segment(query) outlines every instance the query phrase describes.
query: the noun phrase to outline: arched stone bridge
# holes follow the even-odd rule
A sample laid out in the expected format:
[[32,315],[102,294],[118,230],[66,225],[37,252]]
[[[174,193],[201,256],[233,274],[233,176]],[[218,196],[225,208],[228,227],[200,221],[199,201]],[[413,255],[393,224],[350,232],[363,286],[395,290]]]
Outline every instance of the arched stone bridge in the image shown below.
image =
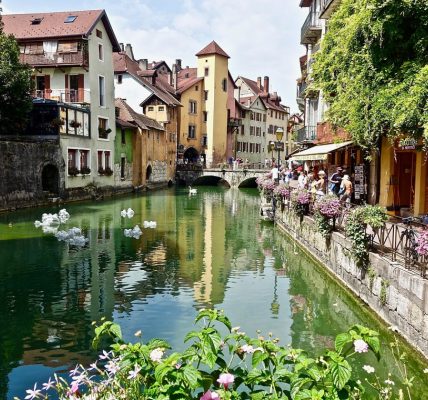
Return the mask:
[[194,171],[190,174],[183,171],[177,172],[177,178],[183,183],[187,185],[196,185],[223,184],[232,187],[255,187],[256,185],[255,180],[260,176],[266,174],[269,170],[259,169],[238,169],[234,170],[230,169],[211,168],[209,169],[204,169],[198,172]]

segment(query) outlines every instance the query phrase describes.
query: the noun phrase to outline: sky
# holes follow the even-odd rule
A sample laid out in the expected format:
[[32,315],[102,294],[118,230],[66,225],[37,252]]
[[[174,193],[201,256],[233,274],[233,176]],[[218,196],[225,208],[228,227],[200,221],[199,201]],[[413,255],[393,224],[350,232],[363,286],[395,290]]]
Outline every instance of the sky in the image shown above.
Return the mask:
[[305,49],[300,43],[300,29],[308,12],[306,8],[298,8],[299,0],[74,0],[66,2],[55,0],[2,0],[3,14],[92,9],[105,9],[119,42],[131,43],[136,58],[146,58],[150,61],[166,60],[171,66],[175,59],[182,59],[182,66],[196,66],[195,54],[214,39],[229,56],[229,69],[234,79],[239,75],[255,80],[259,77],[270,76],[270,92],[277,91],[281,97],[283,104],[289,106],[292,112],[298,111],[295,98],[296,90],[296,79],[300,76],[299,57],[305,54]]

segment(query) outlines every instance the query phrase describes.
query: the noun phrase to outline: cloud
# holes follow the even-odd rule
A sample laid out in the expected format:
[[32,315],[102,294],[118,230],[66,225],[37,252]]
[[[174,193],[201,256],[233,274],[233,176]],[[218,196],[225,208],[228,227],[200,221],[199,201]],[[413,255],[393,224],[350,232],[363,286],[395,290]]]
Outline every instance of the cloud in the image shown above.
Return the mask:
[[[230,55],[229,66],[234,77],[241,75],[254,79],[260,76],[269,76],[271,89],[278,91],[284,103],[294,110],[298,109],[295,101],[296,81],[300,74],[299,57],[305,53],[304,47],[300,45],[300,29],[309,10],[298,8],[298,0],[161,0],[74,0],[71,7],[75,9],[88,9],[105,8],[119,41],[132,44],[137,58],[147,58],[151,61],[163,59],[170,63],[178,58],[182,59],[184,65],[196,66],[195,54],[214,39]],[[45,0],[41,2],[30,0],[3,0],[3,6],[8,12],[57,11],[67,6],[56,0]]]

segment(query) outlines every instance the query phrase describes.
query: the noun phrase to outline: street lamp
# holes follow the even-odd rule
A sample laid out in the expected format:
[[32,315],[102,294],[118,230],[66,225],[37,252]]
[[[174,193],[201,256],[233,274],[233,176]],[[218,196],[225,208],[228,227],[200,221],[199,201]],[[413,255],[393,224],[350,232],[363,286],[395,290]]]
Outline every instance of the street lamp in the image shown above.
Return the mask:
[[280,127],[278,127],[275,133],[277,141],[276,144],[276,148],[278,152],[278,163],[277,161],[278,167],[280,164],[280,151],[283,150],[284,150],[284,145],[282,141],[284,133],[284,129]]

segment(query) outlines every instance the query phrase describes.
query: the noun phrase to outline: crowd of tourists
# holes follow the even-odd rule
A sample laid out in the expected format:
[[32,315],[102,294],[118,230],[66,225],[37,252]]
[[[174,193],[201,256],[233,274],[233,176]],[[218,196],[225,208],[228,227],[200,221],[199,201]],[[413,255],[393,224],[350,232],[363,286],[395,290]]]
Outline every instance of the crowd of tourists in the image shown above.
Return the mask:
[[293,170],[285,167],[279,167],[274,163],[271,171],[272,179],[277,183],[290,184],[291,181],[297,181],[297,185],[290,185],[300,189],[306,189],[319,198],[327,194],[336,195],[343,202],[350,203],[351,201],[353,190],[353,185],[350,176],[346,170],[341,167],[337,167],[336,171],[329,178],[324,170],[315,171],[311,166],[307,172],[301,166]]

